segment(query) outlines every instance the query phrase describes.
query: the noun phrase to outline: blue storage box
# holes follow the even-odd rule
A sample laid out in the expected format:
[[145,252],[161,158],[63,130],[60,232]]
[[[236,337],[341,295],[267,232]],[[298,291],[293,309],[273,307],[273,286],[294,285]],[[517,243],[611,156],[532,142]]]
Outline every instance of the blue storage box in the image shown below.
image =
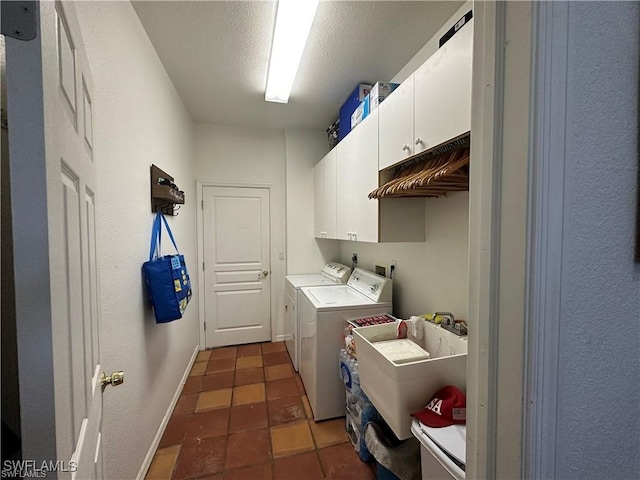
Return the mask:
[[359,105],[354,112],[351,117],[351,131],[368,116],[370,112],[370,108],[369,105],[370,101],[370,97],[368,94],[363,101]]
[[340,118],[339,129],[339,140],[341,140],[351,131],[351,116],[368,94],[373,85],[361,83],[355,88],[345,101],[340,109],[339,120]]

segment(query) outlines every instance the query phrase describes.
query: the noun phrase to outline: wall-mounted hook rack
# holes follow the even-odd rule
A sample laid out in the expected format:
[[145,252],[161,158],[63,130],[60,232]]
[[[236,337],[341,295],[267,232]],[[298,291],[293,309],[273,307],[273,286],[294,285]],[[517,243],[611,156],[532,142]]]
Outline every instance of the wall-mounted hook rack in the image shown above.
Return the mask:
[[151,164],[150,171],[151,193],[151,209],[153,213],[160,211],[165,214],[170,215],[177,215],[177,211],[176,205],[180,205],[185,203],[185,194],[173,183],[174,178],[156,166]]

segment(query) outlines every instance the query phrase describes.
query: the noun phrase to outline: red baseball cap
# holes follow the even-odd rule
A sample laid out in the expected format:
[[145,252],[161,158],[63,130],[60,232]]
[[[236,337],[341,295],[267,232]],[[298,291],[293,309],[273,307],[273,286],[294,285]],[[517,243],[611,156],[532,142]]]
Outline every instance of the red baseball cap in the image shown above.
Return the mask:
[[454,386],[445,386],[436,393],[422,411],[410,414],[419,420],[423,424],[430,427],[443,427],[455,424],[466,424],[466,398],[464,393]]

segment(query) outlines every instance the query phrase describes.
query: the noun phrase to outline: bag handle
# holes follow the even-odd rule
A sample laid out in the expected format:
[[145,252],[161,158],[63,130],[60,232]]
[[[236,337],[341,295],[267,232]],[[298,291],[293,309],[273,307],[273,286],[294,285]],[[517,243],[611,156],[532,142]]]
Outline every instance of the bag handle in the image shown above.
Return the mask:
[[[161,217],[167,231],[174,247],[177,253],[179,254],[179,251],[173,235],[165,216],[160,212],[158,212],[159,216]],[[160,237],[161,233],[159,233]]]
[[158,257],[161,249],[162,224],[163,222],[174,247],[177,253],[179,253],[174,237],[166,219],[162,213],[163,212],[158,211],[154,220],[152,229],[149,256],[149,262],[154,258],[154,253],[156,258]]

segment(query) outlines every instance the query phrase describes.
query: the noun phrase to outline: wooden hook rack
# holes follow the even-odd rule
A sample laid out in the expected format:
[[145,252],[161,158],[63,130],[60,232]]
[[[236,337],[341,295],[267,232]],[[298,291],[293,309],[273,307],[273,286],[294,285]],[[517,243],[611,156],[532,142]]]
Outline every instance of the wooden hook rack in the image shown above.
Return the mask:
[[177,215],[176,205],[181,205],[185,203],[185,194],[173,183],[174,178],[156,166],[151,164],[150,171],[151,195],[151,209],[153,213],[160,211],[167,215]]

